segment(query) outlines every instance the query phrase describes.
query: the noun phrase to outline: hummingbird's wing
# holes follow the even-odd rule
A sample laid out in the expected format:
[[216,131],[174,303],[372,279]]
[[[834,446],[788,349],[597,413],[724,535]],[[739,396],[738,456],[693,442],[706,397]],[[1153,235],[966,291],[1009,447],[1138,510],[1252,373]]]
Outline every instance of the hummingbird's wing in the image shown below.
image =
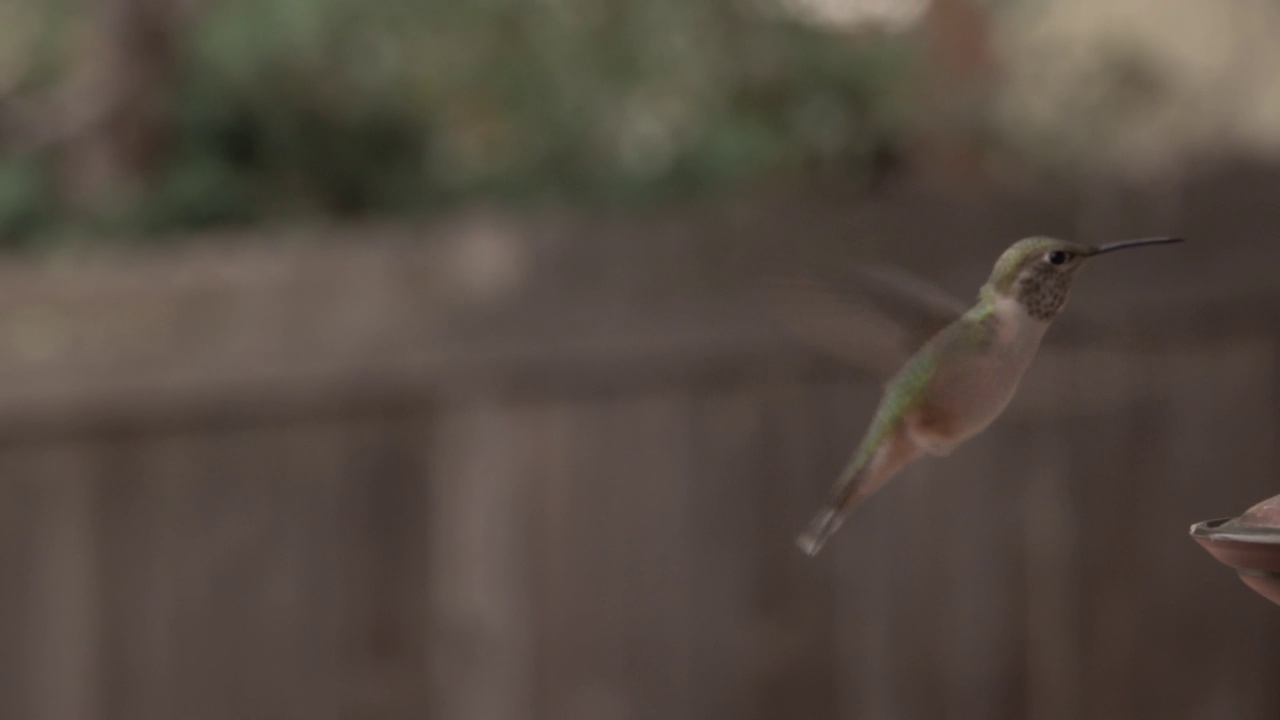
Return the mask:
[[889,378],[932,337],[962,315],[968,308],[966,304],[926,281],[902,269],[884,265],[865,265],[850,270],[840,282],[811,279],[773,279],[767,282],[771,312],[790,336],[812,349],[862,368],[883,379]]

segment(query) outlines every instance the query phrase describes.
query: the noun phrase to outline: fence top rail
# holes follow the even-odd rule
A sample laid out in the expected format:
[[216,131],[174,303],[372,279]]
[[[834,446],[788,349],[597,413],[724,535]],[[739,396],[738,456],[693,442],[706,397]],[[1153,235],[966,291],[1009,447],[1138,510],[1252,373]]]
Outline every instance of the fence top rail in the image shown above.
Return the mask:
[[[996,190],[960,196],[908,187],[886,198],[851,206],[837,197],[785,198],[743,206],[724,203],[640,217],[468,214],[427,225],[386,224],[216,238],[158,253],[83,256],[70,262],[6,261],[0,273],[0,425],[111,408],[175,407],[198,400],[208,405],[292,395],[332,394],[339,396],[413,387],[448,394],[657,381],[841,367],[816,356],[769,319],[752,284],[764,274],[821,272],[857,256],[897,262],[964,298],[971,295],[1006,238],[1028,233],[1037,223],[1050,233],[1072,220],[1071,202]],[[1049,339],[1051,347],[1094,349],[1185,346],[1220,338],[1269,332],[1280,306],[1280,282],[1269,259],[1280,247],[1237,227],[1236,243],[1207,238],[1087,273]],[[1196,191],[1194,207],[1222,208],[1240,199],[1221,188],[1245,180],[1228,178]],[[1259,178],[1245,175],[1251,193],[1270,182],[1280,192],[1280,171]]]

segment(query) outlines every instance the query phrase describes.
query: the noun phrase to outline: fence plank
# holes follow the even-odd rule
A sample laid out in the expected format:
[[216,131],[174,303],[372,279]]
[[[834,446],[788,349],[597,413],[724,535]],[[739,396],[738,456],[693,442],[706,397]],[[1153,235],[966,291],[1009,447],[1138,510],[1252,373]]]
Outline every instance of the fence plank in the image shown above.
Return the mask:
[[433,432],[428,477],[433,479],[427,501],[429,507],[428,562],[433,571],[429,594],[431,709],[441,717],[482,720],[498,717],[520,720],[529,714],[533,699],[531,606],[527,569],[529,485],[527,463],[531,417],[528,407],[508,407],[482,400],[440,416]]
[[91,458],[84,445],[68,447],[44,446],[30,452],[25,470],[27,481],[34,485],[36,525],[35,534],[29,634],[25,645],[30,651],[29,716],[38,720],[71,720],[100,717],[102,666],[99,661],[102,621],[96,585],[101,570],[93,538],[94,514]]
[[[327,532],[319,541],[334,549],[329,572],[340,602],[326,610],[323,627],[335,627],[334,647],[317,670],[319,683],[330,677],[341,690],[336,709],[327,712],[343,718],[420,718],[430,708],[430,579],[433,573],[428,547],[431,525],[430,480],[431,440],[436,420],[427,410],[406,412],[398,404],[379,413],[355,415],[328,433],[322,427],[313,442],[315,476],[333,486],[332,509],[320,504],[321,514],[315,518],[317,532]],[[324,557],[310,559],[323,567]]]
[[1026,607],[1024,638],[1026,663],[1025,717],[1040,720],[1068,720],[1082,717],[1082,651],[1080,634],[1082,626],[1082,559],[1079,545],[1084,528],[1079,496],[1069,472],[1074,448],[1069,437],[1053,426],[1016,427],[1008,442],[1025,449],[1020,458],[1026,463],[1027,486],[1022,507],[1023,549]]
[[39,633],[32,633],[38,608],[37,583],[41,554],[35,551],[41,543],[42,506],[40,488],[41,477],[33,471],[31,448],[11,449],[0,453],[0,699],[15,717],[34,717],[40,700],[33,674],[37,670],[34,660],[39,651],[32,645],[43,640]]

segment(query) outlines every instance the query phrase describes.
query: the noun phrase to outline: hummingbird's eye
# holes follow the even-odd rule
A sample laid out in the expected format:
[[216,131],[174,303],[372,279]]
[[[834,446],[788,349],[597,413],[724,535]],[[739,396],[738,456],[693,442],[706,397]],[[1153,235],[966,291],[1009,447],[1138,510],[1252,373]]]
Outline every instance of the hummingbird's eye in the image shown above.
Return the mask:
[[1064,251],[1051,251],[1046,256],[1047,261],[1051,264],[1056,265],[1063,265],[1070,259],[1071,255]]

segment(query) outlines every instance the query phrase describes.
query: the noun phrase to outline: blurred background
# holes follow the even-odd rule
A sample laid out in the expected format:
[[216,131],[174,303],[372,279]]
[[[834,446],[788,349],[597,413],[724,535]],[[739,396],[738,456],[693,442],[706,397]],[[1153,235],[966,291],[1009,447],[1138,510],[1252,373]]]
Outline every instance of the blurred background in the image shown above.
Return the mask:
[[[1190,541],[1191,522],[1234,515],[1280,490],[1276,453],[1280,360],[1280,5],[1259,0],[0,0],[0,536],[0,703],[10,719],[425,718],[468,720],[595,720],[661,718],[1273,720],[1280,716],[1280,614]],[[1175,233],[1190,243],[1111,256],[1086,270],[1007,415],[951,457],[920,461],[868,503],[814,560],[792,545],[867,425],[903,321],[812,306],[803,333],[759,290],[782,277],[856,293],[847,271],[871,262],[900,266],[968,301],[1008,243],[1038,233],[1092,242]]]

